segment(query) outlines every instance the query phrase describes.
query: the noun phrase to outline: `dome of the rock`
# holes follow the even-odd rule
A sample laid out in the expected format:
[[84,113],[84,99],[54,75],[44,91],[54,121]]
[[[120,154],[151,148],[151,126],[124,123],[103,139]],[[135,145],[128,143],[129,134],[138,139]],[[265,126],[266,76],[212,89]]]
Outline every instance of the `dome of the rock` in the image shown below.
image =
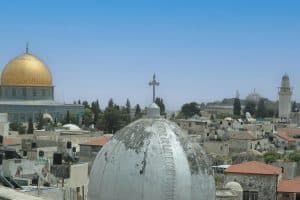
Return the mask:
[[4,68],[1,75],[1,85],[8,86],[52,86],[52,76],[50,71],[45,63],[35,56],[31,54],[27,53],[25,53],[15,58],[8,63]]

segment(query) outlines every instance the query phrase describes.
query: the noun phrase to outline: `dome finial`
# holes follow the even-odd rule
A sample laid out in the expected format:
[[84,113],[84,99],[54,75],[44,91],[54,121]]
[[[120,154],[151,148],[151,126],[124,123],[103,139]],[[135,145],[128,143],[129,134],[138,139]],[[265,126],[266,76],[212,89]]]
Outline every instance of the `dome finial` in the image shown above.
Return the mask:
[[152,103],[147,109],[147,117],[150,118],[158,118],[162,117],[160,115],[160,110],[159,106],[155,103]]
[[25,53],[28,54],[29,54],[29,43],[27,41],[26,45],[26,49]]

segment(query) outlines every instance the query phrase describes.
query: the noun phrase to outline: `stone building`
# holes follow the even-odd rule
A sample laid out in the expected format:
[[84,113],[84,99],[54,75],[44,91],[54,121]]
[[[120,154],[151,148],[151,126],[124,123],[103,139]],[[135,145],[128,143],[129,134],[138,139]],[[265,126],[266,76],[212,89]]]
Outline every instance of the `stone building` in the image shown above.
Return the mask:
[[268,139],[263,137],[255,132],[251,131],[240,131],[236,132],[236,131],[232,133],[229,143],[230,143],[230,152],[246,152],[252,150],[262,151],[263,150],[269,149],[269,143]]
[[181,119],[177,120],[177,123],[180,127],[188,132],[188,134],[192,134],[199,135],[205,134],[205,132],[210,124],[211,124],[211,120],[205,117],[201,117],[198,115],[194,115],[193,117],[186,119]]
[[98,153],[106,143],[110,140],[112,136],[110,135],[105,135],[101,136],[92,138],[85,142],[79,144],[80,147],[79,158],[81,162],[88,162],[89,164],[89,169],[91,168],[92,164]]
[[278,185],[278,200],[299,200],[300,198],[300,176],[298,177],[293,178],[295,179],[284,180],[280,181]]
[[275,142],[278,147],[289,150],[290,149],[296,150],[300,150],[300,128],[281,128],[277,130],[277,134],[275,134]]
[[277,183],[281,180],[282,170],[281,168],[254,161],[246,162],[239,164],[231,166],[225,170],[225,183],[234,182],[238,182],[241,186],[243,190],[243,200],[277,200]]
[[49,113],[53,119],[62,120],[68,111],[73,115],[79,119],[83,113],[84,109],[83,105],[65,104],[56,102],[54,98],[54,90],[55,88],[53,84],[52,75],[49,69],[45,63],[37,57],[29,53],[27,47],[26,53],[22,54],[11,60],[4,68],[1,75],[0,94],[0,113],[8,113],[8,122],[26,122],[30,119],[36,121],[41,113]]

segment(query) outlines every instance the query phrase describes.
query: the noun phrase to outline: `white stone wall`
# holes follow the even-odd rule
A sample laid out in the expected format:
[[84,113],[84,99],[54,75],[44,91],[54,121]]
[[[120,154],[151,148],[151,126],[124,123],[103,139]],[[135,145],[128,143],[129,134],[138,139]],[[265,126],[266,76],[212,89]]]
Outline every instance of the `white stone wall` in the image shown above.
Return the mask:
[[261,175],[239,174],[229,173],[225,175],[225,183],[232,182],[232,181],[237,182],[242,186],[244,192],[245,191],[254,191],[258,192],[258,199],[261,200],[276,200],[277,192],[277,187],[278,177],[275,175]]
[[283,118],[288,119],[290,118],[291,108],[291,95],[287,94],[280,94],[279,97],[279,118]]

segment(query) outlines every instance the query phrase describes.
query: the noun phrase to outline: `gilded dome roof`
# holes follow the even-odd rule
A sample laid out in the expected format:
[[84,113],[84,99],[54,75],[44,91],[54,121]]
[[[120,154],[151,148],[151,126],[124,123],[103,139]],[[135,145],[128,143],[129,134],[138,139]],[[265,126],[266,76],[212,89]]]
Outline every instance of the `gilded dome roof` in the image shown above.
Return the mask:
[[24,54],[19,56],[10,61],[5,67],[2,72],[1,79],[1,85],[12,86],[52,86],[52,76],[50,71],[45,63],[43,62],[38,58],[31,54],[27,53]]

